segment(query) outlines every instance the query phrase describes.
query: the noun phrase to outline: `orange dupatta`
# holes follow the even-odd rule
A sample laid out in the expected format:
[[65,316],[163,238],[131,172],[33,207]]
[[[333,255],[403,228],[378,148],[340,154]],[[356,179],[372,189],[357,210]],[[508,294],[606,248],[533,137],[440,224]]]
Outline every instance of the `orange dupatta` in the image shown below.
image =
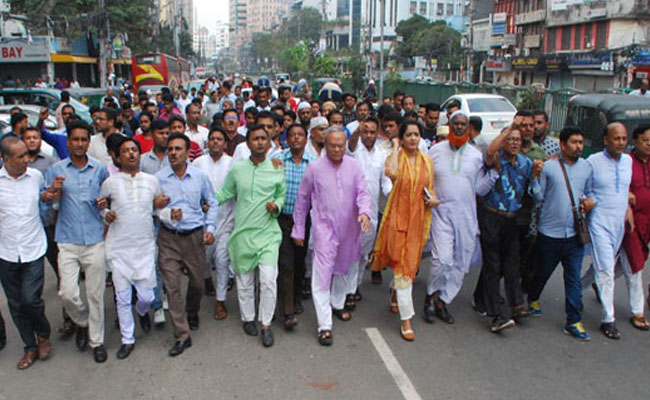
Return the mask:
[[411,285],[419,268],[421,254],[429,233],[432,214],[431,209],[426,207],[423,198],[423,188],[425,187],[433,194],[433,161],[419,151],[414,166],[412,166],[403,150],[400,150],[397,175],[393,189],[388,199],[375,245],[375,261],[372,267],[372,271],[381,271],[386,265],[394,270],[396,288],[405,288]]

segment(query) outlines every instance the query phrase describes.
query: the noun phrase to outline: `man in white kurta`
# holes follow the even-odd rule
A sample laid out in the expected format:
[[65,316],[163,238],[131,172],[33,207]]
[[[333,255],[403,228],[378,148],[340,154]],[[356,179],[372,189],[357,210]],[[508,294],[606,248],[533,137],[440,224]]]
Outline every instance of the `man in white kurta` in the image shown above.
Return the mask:
[[[102,211],[105,221],[109,226],[105,241],[106,258],[113,274],[113,282],[115,289],[118,316],[122,338],[122,346],[118,352],[118,359],[127,358],[133,348],[134,340],[134,321],[131,309],[132,287],[136,288],[138,300],[135,307],[144,330],[148,331],[151,326],[148,311],[151,303],[154,299],[154,289],[156,285],[155,262],[156,249],[153,224],[154,201],[161,193],[158,181],[154,176],[140,171],[140,149],[133,139],[124,138],[120,146],[120,172],[106,179],[101,187],[100,197],[109,200],[111,207]],[[171,211],[167,209],[158,216],[163,220],[171,218]]]
[[587,161],[591,164],[594,172],[592,176],[592,197],[597,202],[589,215],[589,226],[593,263],[583,279],[583,288],[586,280],[594,279],[600,295],[603,313],[600,329],[606,336],[612,339],[617,339],[621,336],[615,325],[614,306],[614,288],[616,256],[620,248],[625,232],[625,217],[628,205],[629,189],[632,176],[632,160],[630,156],[624,153],[627,143],[627,129],[620,123],[613,123],[608,125],[605,137],[605,150],[590,156]]
[[463,111],[454,112],[450,120],[450,131],[449,140],[441,142],[431,147],[429,154],[434,161],[435,175],[434,187],[441,204],[433,210],[431,229],[432,252],[431,271],[428,281],[424,316],[427,321],[433,322],[433,314],[445,322],[450,323],[455,321],[445,307],[454,299],[461,287],[464,277],[468,273],[474,250],[478,242],[479,231],[476,210],[476,195],[484,195],[488,193],[498,177],[498,172],[487,169],[486,164],[492,165],[493,161],[492,155],[496,150],[489,149],[485,161],[480,151],[468,143],[469,136],[467,129],[469,119]]
[[379,126],[378,119],[370,118],[361,122],[358,129],[349,137],[347,153],[358,161],[368,186],[371,202],[370,229],[366,232],[361,232],[361,257],[357,268],[350,268],[349,275],[351,281],[356,283],[346,299],[346,304],[354,304],[354,295],[358,300],[360,298],[359,287],[363,280],[363,273],[368,262],[369,255],[373,248],[377,232],[380,194],[388,197],[392,189],[392,182],[385,174],[385,164],[388,153],[377,145]]
[[[231,275],[231,264],[227,248],[227,243],[234,228],[234,209],[235,199],[226,202],[220,206],[216,204],[210,206],[219,208],[219,217],[216,222],[215,237],[215,243],[206,247],[206,279],[211,277],[216,287],[216,301],[214,318],[218,320],[227,318],[227,311],[224,304],[226,297],[229,279]],[[233,158],[225,154],[226,140],[226,133],[221,127],[214,127],[208,135],[208,145],[209,153],[202,156],[193,161],[193,165],[207,174],[215,191],[220,190],[230,169]]]

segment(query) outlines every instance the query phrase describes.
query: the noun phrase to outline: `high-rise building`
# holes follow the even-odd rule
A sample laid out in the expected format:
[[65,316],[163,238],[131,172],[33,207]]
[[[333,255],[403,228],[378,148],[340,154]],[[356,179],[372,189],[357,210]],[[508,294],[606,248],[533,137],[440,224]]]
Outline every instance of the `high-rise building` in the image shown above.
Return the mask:
[[238,48],[246,41],[247,37],[248,15],[248,0],[229,0],[229,45],[233,48]]
[[225,22],[217,22],[216,25],[215,37],[215,41],[216,51],[218,52],[223,49],[229,46],[229,24]]
[[256,33],[267,32],[280,23],[282,17],[287,15],[289,10],[289,2],[286,0],[248,0],[248,15],[249,19],[248,28],[248,32],[252,34]]

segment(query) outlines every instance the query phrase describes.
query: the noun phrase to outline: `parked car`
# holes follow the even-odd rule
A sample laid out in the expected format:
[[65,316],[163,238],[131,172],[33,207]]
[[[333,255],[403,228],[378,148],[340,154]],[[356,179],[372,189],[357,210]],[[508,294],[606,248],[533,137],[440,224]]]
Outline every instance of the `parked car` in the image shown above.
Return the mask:
[[[67,89],[70,93],[71,97],[88,106],[95,106],[102,107],[101,100],[106,94],[106,88],[94,88],[84,87],[82,88],[73,88]],[[114,93],[118,93],[117,89]]]
[[203,80],[193,80],[188,83],[186,88],[189,94],[190,91],[191,93],[192,88],[194,88],[198,91],[197,92],[204,88],[205,84],[205,81]]
[[287,73],[277,73],[279,74],[275,74],[275,79],[276,85],[280,85],[282,83],[286,83],[287,85],[290,81],[290,75]]
[[[19,105],[23,113],[27,115],[29,122],[30,126],[37,126],[41,106],[29,105]],[[16,105],[2,105],[0,108],[0,121],[10,126],[10,118],[11,120],[10,110]],[[52,131],[57,130],[57,123],[56,118],[54,114],[50,114],[44,123],[47,130]]]
[[650,99],[638,96],[610,94],[585,94],[572,97],[569,101],[566,124],[581,127],[585,135],[583,156],[587,156],[604,148],[604,130],[609,123],[620,122],[626,126],[628,134],[628,148],[632,149],[632,131],[639,126],[650,124]]
[[483,127],[481,133],[476,140],[480,147],[486,147],[494,138],[500,134],[501,130],[511,123],[517,111],[514,105],[505,97],[498,95],[483,93],[474,93],[470,94],[459,94],[449,97],[441,106],[440,125],[447,124],[446,112],[449,104],[453,99],[461,103],[461,110],[467,112],[470,116],[476,116],[482,118]]
[[[53,115],[57,107],[60,103],[61,90],[45,88],[4,88],[0,90],[0,105],[7,105],[11,106],[16,105],[34,105],[42,107],[47,107]],[[75,109],[76,114],[89,124],[93,122],[89,112],[89,107],[75,99],[72,95],[69,102]]]

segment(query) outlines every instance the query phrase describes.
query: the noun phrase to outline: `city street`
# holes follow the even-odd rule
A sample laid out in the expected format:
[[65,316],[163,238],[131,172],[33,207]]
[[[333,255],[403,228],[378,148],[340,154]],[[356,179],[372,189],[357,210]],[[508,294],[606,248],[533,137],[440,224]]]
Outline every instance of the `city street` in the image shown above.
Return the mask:
[[581,343],[562,333],[564,306],[561,270],[557,270],[541,298],[544,316],[538,319],[529,318],[522,324],[501,334],[489,333],[489,319],[479,317],[468,305],[478,276],[476,269],[467,278],[461,292],[449,309],[457,321],[453,326],[437,321],[430,326],[421,318],[426,270],[421,272],[413,289],[417,315],[414,319],[416,341],[410,344],[400,338],[398,316],[388,313],[388,287],[390,272],[384,272],[384,286],[371,286],[368,272],[361,290],[364,296],[350,322],[334,321],[334,345],[328,349],[317,344],[315,315],[311,301],[305,302],[305,313],[298,316],[300,323],[294,332],[285,332],[278,320],[274,326],[276,344],[270,349],[263,348],[259,337],[246,337],[241,329],[235,291],[230,291],[227,303],[229,315],[225,321],[212,320],[213,300],[204,298],[200,329],[192,334],[193,346],[176,359],[166,355],[173,342],[171,323],[145,336],[137,326],[135,350],[128,359],[120,361],[115,356],[121,338],[115,326],[115,310],[109,290],[106,294],[106,342],[109,358],[105,364],[95,364],[90,351],[80,355],[74,344],[74,337],[62,340],[55,331],[61,320],[61,310],[52,272],[48,266],[44,296],[53,332],[53,356],[45,362],[38,362],[25,372],[14,367],[22,353],[22,345],[8,312],[4,293],[0,298],[0,308],[7,324],[8,344],[0,354],[0,399],[180,399],[409,399],[639,399],[647,397],[648,362],[650,358],[650,333],[635,330],[628,322],[627,290],[622,279],[617,280],[616,302],[621,341],[609,341],[598,331],[600,308],[591,290],[584,293],[584,325],[592,335],[591,342]]

